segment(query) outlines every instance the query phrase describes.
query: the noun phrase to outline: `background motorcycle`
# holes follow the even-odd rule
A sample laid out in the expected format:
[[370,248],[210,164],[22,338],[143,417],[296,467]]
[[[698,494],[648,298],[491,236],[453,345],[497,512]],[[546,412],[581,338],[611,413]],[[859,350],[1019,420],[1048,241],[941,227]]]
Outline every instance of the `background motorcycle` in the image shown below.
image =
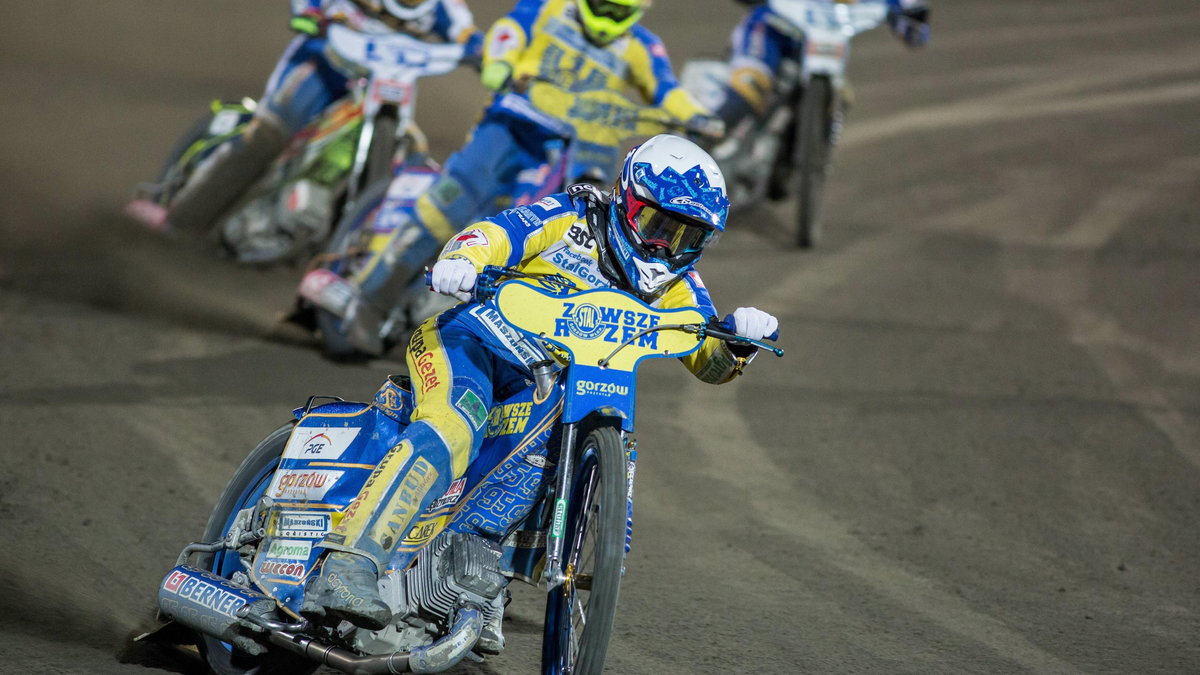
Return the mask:
[[[846,109],[846,71],[851,37],[884,23],[888,12],[887,0],[859,0],[855,2],[834,2],[830,0],[769,0],[770,9],[803,40],[802,59],[782,64],[771,109],[760,119],[752,115],[731,129],[726,139],[711,150],[726,175],[732,204],[737,208],[757,204],[765,199],[782,200],[794,193],[796,203],[794,242],[805,249],[814,245],[820,237],[822,195],[825,179],[830,167],[832,150],[840,134]],[[731,70],[727,61],[699,60],[686,63],[682,76],[683,86],[712,110],[722,105]]]
[[[422,167],[406,171],[395,180],[371,185],[339,222],[323,253],[314,259],[314,266],[346,279],[353,279],[387,246],[397,228],[412,228],[412,237],[399,236],[389,245],[399,267],[413,271],[408,275],[397,273],[395,281],[402,289],[388,289],[377,297],[362,300],[376,304],[387,317],[381,326],[360,326],[342,309],[354,299],[335,293],[339,284],[303,284],[298,292],[301,306],[310,312],[325,353],[340,360],[364,355],[348,336],[353,329],[375,332],[370,342],[381,342],[384,351],[404,340],[422,321],[453,304],[455,300],[429,292],[419,271],[436,258],[444,242],[432,242],[420,236],[407,216],[417,199],[433,185],[436,174]],[[523,96],[509,91],[497,100],[495,107],[514,117],[536,123],[550,132],[545,162],[521,172],[511,193],[483,206],[470,222],[476,222],[510,207],[531,204],[549,195],[562,192],[570,185],[583,182],[607,189],[614,181],[614,173],[632,140],[666,132],[701,134],[707,129],[691,127],[658,108],[637,104],[619,93],[605,90],[571,92],[543,79],[522,83]]]
[[707,336],[783,353],[779,348],[736,336],[729,324],[708,320],[696,309],[658,310],[623,292],[605,289],[577,292],[561,277],[501,282],[511,271],[490,266],[478,277],[475,311],[499,322],[534,358],[552,345],[560,361],[536,361],[529,367],[537,385],[486,410],[486,441],[465,475],[418,517],[379,580],[380,596],[393,608],[393,623],[375,632],[345,624],[335,628],[312,625],[298,616],[304,586],[321,556],[316,545],[337,520],[408,423],[414,401],[406,378],[390,377],[370,404],[336,401],[315,407],[313,398],[250,454],[230,481],[210,516],[202,542],[187,546],[160,586],[157,602],[163,614],[196,631],[207,663],[219,674],[309,672],[321,664],[352,673],[440,672],[469,657],[486,623],[500,621],[508,579],[520,579],[548,590],[543,643],[543,673],[601,673],[613,626],[624,561],[631,542],[635,444],[626,436],[633,431],[637,365],[644,359],[680,357],[694,351]]
[[[427,164],[424,138],[414,121],[418,78],[449,73],[467,58],[462,44],[430,44],[402,34],[371,35],[334,23],[327,28],[327,52],[332,64],[351,78],[349,95],[331,104],[318,118],[294,135],[287,149],[215,224],[212,235],[238,262],[269,263],[309,258],[324,242],[343,209],[354,204],[362,190],[376,180],[391,176],[394,163]],[[248,124],[258,104],[248,97],[239,103],[214,102],[211,113],[189,130],[172,149],[156,183],[140,186],[137,197],[166,206],[190,178],[202,161],[221,145],[237,137]]]

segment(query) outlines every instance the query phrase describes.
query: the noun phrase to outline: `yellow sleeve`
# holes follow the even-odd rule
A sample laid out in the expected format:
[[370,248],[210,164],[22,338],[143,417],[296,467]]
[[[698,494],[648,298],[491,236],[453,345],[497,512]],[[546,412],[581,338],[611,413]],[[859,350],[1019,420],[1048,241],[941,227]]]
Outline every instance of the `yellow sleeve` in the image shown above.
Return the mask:
[[484,85],[493,91],[501,89],[515,68],[519,58],[528,45],[528,36],[522,26],[511,17],[504,17],[494,23],[486,34],[483,52],[483,65],[481,78]]

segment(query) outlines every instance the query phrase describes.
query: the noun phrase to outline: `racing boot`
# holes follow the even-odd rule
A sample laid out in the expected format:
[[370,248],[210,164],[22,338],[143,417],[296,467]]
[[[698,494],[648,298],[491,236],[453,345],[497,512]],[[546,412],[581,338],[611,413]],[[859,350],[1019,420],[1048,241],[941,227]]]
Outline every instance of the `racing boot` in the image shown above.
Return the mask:
[[250,123],[242,136],[222,145],[198,167],[187,183],[175,197],[167,211],[165,228],[193,236],[203,236],[211,224],[235,201],[287,146],[289,133],[280,122],[268,117],[256,116]]
[[371,630],[380,630],[391,622],[392,610],[380,597],[378,590],[378,576],[375,564],[366,557],[342,551],[334,551],[327,555],[319,576],[313,578],[306,588],[300,614],[317,623],[345,620],[357,626]]
[[492,602],[494,612],[491,617],[482,628],[480,636],[475,646],[474,650],[482,654],[495,655],[500,653],[506,645],[502,630],[502,621],[505,607],[510,597],[509,591],[505,588]]

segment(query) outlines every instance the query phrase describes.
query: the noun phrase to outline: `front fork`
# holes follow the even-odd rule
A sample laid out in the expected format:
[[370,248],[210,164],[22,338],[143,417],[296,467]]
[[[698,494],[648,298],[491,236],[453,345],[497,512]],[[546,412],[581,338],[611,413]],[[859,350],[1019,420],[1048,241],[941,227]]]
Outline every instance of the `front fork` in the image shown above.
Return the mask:
[[[562,569],[562,564],[565,541],[566,516],[569,508],[568,499],[575,471],[575,446],[579,425],[572,423],[564,425],[559,455],[559,462],[555,485],[553,512],[547,543],[547,553],[540,587],[547,591],[564,583],[568,579]],[[626,557],[631,550],[633,519],[633,485],[636,469],[636,440],[625,438],[626,460],[627,501],[624,552]]]

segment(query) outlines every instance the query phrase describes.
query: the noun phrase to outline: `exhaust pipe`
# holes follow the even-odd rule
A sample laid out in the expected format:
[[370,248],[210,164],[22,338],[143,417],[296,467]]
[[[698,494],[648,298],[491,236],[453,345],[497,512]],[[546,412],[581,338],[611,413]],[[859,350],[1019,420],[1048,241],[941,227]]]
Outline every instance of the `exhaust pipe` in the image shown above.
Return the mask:
[[253,654],[264,651],[262,646],[236,631],[240,623],[238,611],[248,606],[251,613],[266,616],[276,608],[276,602],[272,598],[252,591],[208,571],[186,565],[179,565],[168,573],[161,584],[158,595],[158,606],[163,613],[182,624],[199,632],[213,636]]
[[452,667],[462,660],[478,641],[483,625],[483,613],[481,608],[471,603],[460,608],[455,615],[455,620],[448,634],[433,644],[417,648],[408,653],[400,652],[384,655],[360,656],[346,650],[322,644],[309,637],[281,631],[272,631],[270,635],[271,643],[322,664],[352,675],[396,675],[400,673],[437,673]]
[[192,629],[218,638],[251,654],[262,654],[266,648],[239,630],[244,624],[240,616],[267,631],[270,643],[314,661],[353,675],[393,675],[401,673],[437,673],[454,666],[475,646],[483,629],[483,610],[471,602],[459,608],[449,633],[434,643],[406,652],[379,655],[361,656],[347,650],[323,644],[310,637],[271,627],[271,622],[263,620],[273,613],[277,605],[274,599],[237,585],[208,571],[186,565],[178,565],[167,574],[159,590],[158,605],[164,614]]

